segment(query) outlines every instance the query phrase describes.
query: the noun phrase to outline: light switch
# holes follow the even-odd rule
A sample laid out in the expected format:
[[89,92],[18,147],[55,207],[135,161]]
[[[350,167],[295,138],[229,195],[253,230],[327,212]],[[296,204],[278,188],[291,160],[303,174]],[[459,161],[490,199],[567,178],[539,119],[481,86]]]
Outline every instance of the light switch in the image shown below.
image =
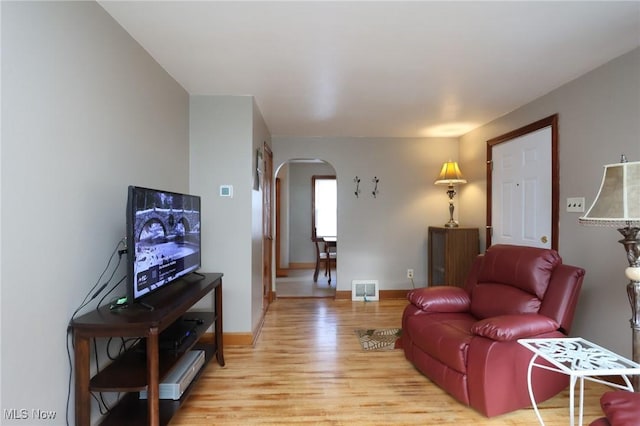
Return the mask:
[[220,191],[219,193],[220,197],[227,197],[232,198],[233,196],[233,186],[231,185],[221,185],[220,187]]

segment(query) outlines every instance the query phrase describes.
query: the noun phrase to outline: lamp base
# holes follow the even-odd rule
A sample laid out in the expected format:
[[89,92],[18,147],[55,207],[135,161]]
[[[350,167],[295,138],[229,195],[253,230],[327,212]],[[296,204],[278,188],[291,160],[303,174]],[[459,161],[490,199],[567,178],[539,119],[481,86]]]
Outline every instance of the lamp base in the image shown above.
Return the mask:
[[[620,242],[626,249],[629,266],[625,271],[625,274],[630,281],[627,286],[627,293],[632,312],[630,323],[632,331],[632,360],[640,364],[640,228],[628,226],[617,230],[625,237]],[[631,379],[635,392],[640,392],[640,376],[634,375]]]
[[455,192],[452,184],[450,184],[447,193],[449,197],[449,208],[450,218],[449,222],[444,225],[445,227],[450,228],[454,228],[459,226],[457,222],[454,219],[454,211],[453,198],[455,194]]
[[[640,362],[639,353],[640,355],[640,282],[636,281],[630,281],[627,286],[627,292],[632,311],[632,317],[629,322],[632,330],[632,357],[635,362]],[[634,388],[635,392],[640,392],[640,376],[636,375],[631,377],[631,381]]]

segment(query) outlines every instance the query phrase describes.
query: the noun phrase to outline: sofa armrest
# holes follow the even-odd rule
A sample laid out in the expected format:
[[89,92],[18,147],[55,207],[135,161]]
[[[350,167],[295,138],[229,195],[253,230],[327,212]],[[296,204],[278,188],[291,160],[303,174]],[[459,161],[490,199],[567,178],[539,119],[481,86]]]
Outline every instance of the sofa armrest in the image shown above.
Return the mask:
[[448,286],[436,286],[438,287],[418,288],[408,293],[407,298],[412,304],[423,311],[428,312],[450,313],[457,312],[468,312],[470,305],[470,298],[468,293],[463,288]]
[[497,341],[513,341],[522,338],[530,338],[545,333],[557,330],[559,326],[557,322],[545,316],[537,314],[516,314],[514,315],[503,315],[484,319],[475,323],[471,328],[472,334],[488,338]]
[[633,392],[621,391],[609,391],[604,393],[600,400],[601,406],[610,424],[616,426],[631,426],[638,425],[638,420],[640,417],[640,394]]

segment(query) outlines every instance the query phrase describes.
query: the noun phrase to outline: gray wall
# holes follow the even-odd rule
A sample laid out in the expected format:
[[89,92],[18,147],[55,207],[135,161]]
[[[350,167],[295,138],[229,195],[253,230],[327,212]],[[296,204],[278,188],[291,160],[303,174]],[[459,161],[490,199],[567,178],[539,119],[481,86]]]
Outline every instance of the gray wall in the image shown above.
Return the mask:
[[[203,213],[202,248],[204,254],[202,270],[223,272],[224,333],[245,332],[254,331],[262,317],[262,187],[254,189],[256,149],[262,149],[263,142],[270,143],[270,135],[253,98],[249,96],[192,96],[190,102],[190,184],[192,192],[201,195]],[[219,185],[233,185],[233,198],[227,198],[219,196]]]
[[[96,2],[2,2],[2,219],[2,304],[2,409],[19,408],[53,410],[57,412],[56,424],[64,424],[69,369],[65,331],[72,314],[97,280],[117,242],[125,236],[125,211],[127,184],[155,187],[182,192],[189,190],[188,95]],[[23,419],[13,424],[38,424]],[[114,295],[125,292],[122,286]],[[70,409],[73,420],[73,398]]]
[[279,218],[277,218],[274,211],[274,220],[279,219],[279,237],[275,239],[274,244],[280,244],[280,263],[279,267],[284,269],[289,268],[289,259],[290,255],[289,248],[289,237],[290,233],[289,218],[290,203],[289,196],[289,163],[286,163],[277,169],[273,168],[277,178],[280,179],[280,195],[279,200],[276,193],[275,198],[276,204],[279,204],[280,210]]
[[[191,191],[202,196],[202,230],[203,270],[224,273],[223,283],[224,321],[225,331],[251,330],[251,306],[248,302],[251,298],[252,269],[246,267],[252,263],[252,153],[252,98],[237,96],[192,96],[190,102],[190,171]],[[233,185],[233,198],[219,197],[219,185]]]
[[631,356],[631,334],[628,321],[631,315],[625,288],[627,282],[623,270],[628,266],[623,246],[617,242],[621,237],[615,229],[583,226],[578,224],[579,213],[568,213],[562,208],[567,197],[585,197],[587,206],[591,205],[599,187],[604,164],[619,162],[621,152],[631,161],[640,161],[640,48],[628,53],[557,89],[521,108],[462,137],[460,143],[460,163],[470,183],[462,187],[460,193],[461,216],[465,222],[481,227],[486,223],[486,141],[527,124],[555,113],[559,114],[560,212],[559,251],[565,262],[583,267],[587,271],[572,334],[588,338],[627,356]]
[[[445,187],[433,185],[444,161],[458,158],[458,139],[447,138],[302,138],[273,136],[274,160],[276,167],[292,159],[320,159],[332,165],[336,172],[338,189],[338,247],[340,263],[337,273],[337,290],[351,291],[351,281],[359,279],[378,279],[381,289],[390,290],[412,288],[406,277],[406,270],[412,267],[415,271],[415,284],[423,287],[426,282],[426,250],[427,228],[432,225],[441,226],[448,221],[448,200]],[[359,199],[354,196],[355,185],[353,180],[356,175],[361,178],[361,193]],[[378,198],[372,198],[373,176],[380,178]]]

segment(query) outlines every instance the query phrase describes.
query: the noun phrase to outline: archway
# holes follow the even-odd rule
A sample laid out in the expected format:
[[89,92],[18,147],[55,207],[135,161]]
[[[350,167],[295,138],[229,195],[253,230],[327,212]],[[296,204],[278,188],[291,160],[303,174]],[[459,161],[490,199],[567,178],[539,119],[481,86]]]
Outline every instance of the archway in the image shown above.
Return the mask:
[[316,248],[312,238],[316,217],[312,202],[314,177],[336,176],[336,170],[331,164],[320,159],[289,159],[278,167],[275,173],[275,255],[276,277],[274,289],[277,298],[296,297],[334,297],[337,283],[337,262],[330,264],[335,268],[332,272],[330,284],[329,278],[322,273],[318,275],[317,281],[312,280],[316,264]]

